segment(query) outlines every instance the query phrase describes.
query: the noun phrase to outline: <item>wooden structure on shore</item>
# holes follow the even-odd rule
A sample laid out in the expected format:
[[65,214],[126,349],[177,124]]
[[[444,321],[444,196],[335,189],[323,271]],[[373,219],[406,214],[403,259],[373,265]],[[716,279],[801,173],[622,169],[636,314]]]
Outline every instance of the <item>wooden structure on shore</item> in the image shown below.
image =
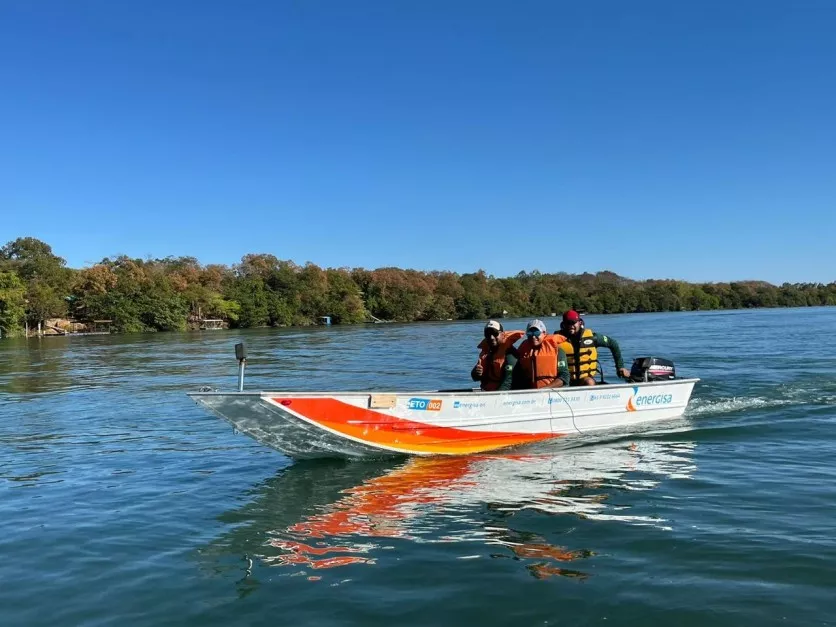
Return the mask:
[[94,320],[81,323],[74,323],[66,334],[67,335],[106,335],[112,333],[112,328],[113,320],[105,319],[100,320]]

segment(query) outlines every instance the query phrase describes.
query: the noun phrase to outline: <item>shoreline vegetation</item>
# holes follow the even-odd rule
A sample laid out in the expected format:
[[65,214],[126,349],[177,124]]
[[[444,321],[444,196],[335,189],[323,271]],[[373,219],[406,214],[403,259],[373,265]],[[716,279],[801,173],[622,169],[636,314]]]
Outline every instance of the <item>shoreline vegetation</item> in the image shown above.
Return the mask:
[[337,325],[379,321],[482,320],[493,317],[548,317],[571,308],[592,314],[836,305],[836,282],[774,285],[761,280],[723,283],[693,283],[667,279],[636,281],[608,271],[584,274],[521,272],[512,277],[498,278],[481,271],[463,274],[393,268],[321,268],[311,263],[300,265],[266,254],[247,254],[235,265],[201,264],[192,256],[142,260],[120,255],[78,270],[66,267],[65,260],[53,253],[50,244],[25,236],[0,247],[0,328],[3,338],[35,334],[177,331],[203,328],[247,328],[317,324],[326,316]]

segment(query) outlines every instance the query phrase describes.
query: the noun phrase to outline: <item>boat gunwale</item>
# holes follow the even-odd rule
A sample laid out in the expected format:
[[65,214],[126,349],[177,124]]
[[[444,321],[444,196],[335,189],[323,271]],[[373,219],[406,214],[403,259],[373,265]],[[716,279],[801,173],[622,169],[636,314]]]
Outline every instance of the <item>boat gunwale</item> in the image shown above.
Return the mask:
[[610,390],[615,389],[629,389],[637,386],[646,387],[653,387],[691,383],[696,384],[701,378],[679,378],[665,381],[629,382],[588,386],[566,386],[558,388],[550,388],[507,390],[485,391],[475,388],[471,391],[463,389],[458,391],[421,390],[385,391],[372,390],[368,391],[293,391],[271,390],[240,391],[234,390],[224,391],[218,390],[185,392],[190,397],[216,396],[255,397],[275,396],[286,398],[302,397],[307,398],[325,398],[338,396],[345,397],[367,397],[371,395],[382,396],[403,396],[421,394],[431,394],[442,398],[465,395],[472,396],[529,394],[533,392],[550,393],[561,393],[577,392],[600,389]]

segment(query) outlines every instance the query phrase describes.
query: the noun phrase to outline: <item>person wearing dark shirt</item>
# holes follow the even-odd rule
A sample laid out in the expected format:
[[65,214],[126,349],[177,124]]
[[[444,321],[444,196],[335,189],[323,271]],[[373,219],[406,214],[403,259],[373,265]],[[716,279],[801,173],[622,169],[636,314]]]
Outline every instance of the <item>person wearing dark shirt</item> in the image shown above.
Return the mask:
[[629,379],[630,373],[624,366],[623,359],[618,342],[612,337],[595,333],[591,330],[586,328],[579,314],[572,309],[563,314],[561,325],[561,334],[566,338],[560,345],[567,357],[572,386],[585,385],[596,385],[595,378],[600,370],[597,349],[605,347],[611,351],[618,376]]

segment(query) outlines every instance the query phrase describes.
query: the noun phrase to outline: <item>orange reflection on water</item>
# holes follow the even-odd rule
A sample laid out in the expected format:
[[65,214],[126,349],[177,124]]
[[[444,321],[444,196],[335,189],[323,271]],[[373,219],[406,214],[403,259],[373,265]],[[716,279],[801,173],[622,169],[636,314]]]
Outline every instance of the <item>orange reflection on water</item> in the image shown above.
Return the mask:
[[537,543],[527,543],[529,544],[510,545],[506,544],[518,557],[529,558],[538,558],[547,557],[559,561],[570,561],[581,558],[590,556],[590,552],[586,551],[574,551],[553,545]]
[[[284,566],[299,565],[309,566],[314,569],[324,569],[355,564],[373,564],[375,559],[366,557],[340,555],[317,559],[313,556],[323,555],[323,549],[314,548],[300,543],[288,542],[270,543],[287,551],[270,561],[275,564]],[[352,547],[337,546],[327,548],[324,552],[360,552],[360,550]]]
[[[462,478],[472,463],[472,458],[450,458],[428,459],[415,458],[389,474],[374,478],[344,491],[345,496],[332,506],[329,512],[310,516],[287,528],[289,533],[316,538],[349,535],[364,535],[372,537],[402,537],[406,532],[405,522],[415,517],[416,512],[408,506],[435,503],[445,500],[443,491],[447,485]],[[467,487],[461,483],[456,483],[462,487]]]
[[527,568],[535,578],[544,579],[554,576],[558,576],[583,580],[588,579],[589,574],[578,571],[570,570],[544,563],[535,563],[527,566]]
[[[410,524],[426,514],[428,505],[448,505],[483,501],[484,495],[503,488],[501,483],[494,484],[495,478],[479,474],[479,464],[490,463],[491,458],[486,456],[446,458],[414,458],[385,475],[373,478],[342,492],[344,496],[328,507],[328,511],[308,516],[286,528],[269,544],[286,552],[269,561],[279,565],[302,565],[320,569],[357,564],[375,564],[374,558],[358,555],[380,547],[375,543],[359,544],[347,543],[329,544],[326,540],[356,536],[371,538],[411,538]],[[502,528],[481,531],[480,540],[506,547],[519,559],[546,559],[564,562],[591,556],[590,551],[575,551],[541,542],[505,542]],[[562,569],[546,564],[535,564],[528,567],[538,578],[563,573]],[[506,456],[505,463],[521,463],[534,458],[528,456]],[[314,544],[301,542],[294,538],[313,538],[322,540]],[[566,576],[578,576],[572,571],[565,571]]]

